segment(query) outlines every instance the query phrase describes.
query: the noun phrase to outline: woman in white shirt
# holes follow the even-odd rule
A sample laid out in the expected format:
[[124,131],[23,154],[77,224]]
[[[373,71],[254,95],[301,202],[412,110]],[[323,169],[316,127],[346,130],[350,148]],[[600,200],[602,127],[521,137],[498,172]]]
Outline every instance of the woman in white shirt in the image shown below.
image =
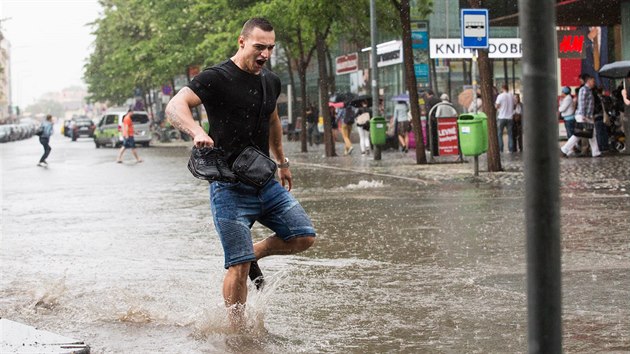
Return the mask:
[[576,122],[575,119],[575,104],[573,98],[570,93],[571,91],[569,87],[563,87],[562,92],[562,99],[559,106],[558,110],[564,122],[568,140],[572,136],[574,131]]

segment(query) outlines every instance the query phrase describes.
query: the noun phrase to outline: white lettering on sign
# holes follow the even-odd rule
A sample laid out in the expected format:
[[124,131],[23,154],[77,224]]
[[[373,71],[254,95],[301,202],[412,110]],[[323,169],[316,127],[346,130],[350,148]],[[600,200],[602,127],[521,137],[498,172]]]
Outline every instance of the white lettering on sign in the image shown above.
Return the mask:
[[341,56],[336,58],[336,74],[338,75],[350,73],[358,71],[358,53],[352,53],[347,55]]
[[456,139],[457,129],[456,127],[451,127],[453,128],[441,129],[438,132],[438,133],[440,137],[445,136],[454,136]]
[[[435,59],[468,59],[472,58],[472,49],[463,48],[461,44],[461,39],[430,39],[430,58]],[[490,58],[522,58],[522,43],[520,38],[490,38],[488,50]]]

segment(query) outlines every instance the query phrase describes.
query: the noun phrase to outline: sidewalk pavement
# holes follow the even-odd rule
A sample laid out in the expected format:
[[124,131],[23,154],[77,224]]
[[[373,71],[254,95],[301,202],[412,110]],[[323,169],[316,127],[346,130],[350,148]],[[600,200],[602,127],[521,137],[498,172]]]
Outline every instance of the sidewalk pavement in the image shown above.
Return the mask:
[[[356,173],[363,173],[386,178],[394,178],[418,181],[423,184],[446,183],[485,183],[506,186],[521,186],[524,182],[524,160],[523,153],[501,153],[502,172],[487,172],[487,154],[482,154],[479,158],[480,176],[474,177],[473,157],[464,157],[464,162],[456,162],[456,156],[436,157],[437,163],[422,165],[416,164],[415,149],[405,153],[391,149],[383,151],[381,160],[375,161],[373,155],[362,155],[357,146],[351,155],[343,156],[343,143],[336,142],[335,146],[338,156],[334,157],[325,157],[325,144],[309,146],[306,153],[301,152],[301,143],[297,141],[289,141],[285,138],[282,143],[285,155],[290,158],[292,164],[297,167],[302,166],[343,170]],[[560,159],[561,185],[584,186],[588,188],[620,190],[624,193],[630,186],[630,156],[621,154],[607,154],[600,158],[576,157]],[[192,147],[192,141],[177,140],[167,143],[156,143],[152,146],[159,148],[172,147]]]

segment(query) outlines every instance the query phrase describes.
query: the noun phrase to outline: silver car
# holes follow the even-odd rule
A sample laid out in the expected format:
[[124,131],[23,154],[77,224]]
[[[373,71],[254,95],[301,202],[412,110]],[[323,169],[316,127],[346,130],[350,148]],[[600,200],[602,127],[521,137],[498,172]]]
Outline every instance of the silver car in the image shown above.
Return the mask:
[[[97,125],[94,134],[94,142],[96,147],[99,148],[102,146],[109,145],[113,147],[117,147],[121,146],[123,141],[122,132],[123,119],[128,111],[108,111],[102,116]],[[132,111],[132,117],[134,132],[134,137],[136,144],[148,147],[152,139],[150,127],[150,119],[147,112],[143,111]]]

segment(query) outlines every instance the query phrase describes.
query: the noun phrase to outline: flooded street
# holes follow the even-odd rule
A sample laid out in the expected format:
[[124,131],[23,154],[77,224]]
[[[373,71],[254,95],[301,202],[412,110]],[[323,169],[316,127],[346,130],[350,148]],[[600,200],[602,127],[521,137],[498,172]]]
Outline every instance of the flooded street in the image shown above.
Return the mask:
[[[190,152],[186,146],[163,146],[137,150],[145,162],[137,165],[128,153],[124,165],[115,164],[116,149],[95,149],[92,141],[84,138],[74,143],[58,134],[52,138],[48,169],[35,166],[42,150],[36,139],[0,145],[2,162],[2,211],[0,316],[85,341],[95,353],[386,353],[474,353],[527,351],[526,268],[524,213],[524,188],[521,157],[505,155],[506,172],[472,177],[472,164],[416,166],[412,158],[393,151],[384,152],[381,163],[359,156],[323,159],[323,146],[307,154],[298,153],[298,143],[285,141],[285,150],[292,161],[295,195],[313,219],[319,239],[312,249],[296,256],[270,257],[258,262],[270,282],[263,292],[256,292],[251,284],[247,311],[249,330],[239,335],[227,331],[221,288],[224,273],[222,248],[212,225],[207,183],[193,178],[185,167]],[[563,343],[566,352],[630,352],[630,158],[615,156],[597,159],[583,158],[562,159]],[[268,230],[257,224],[253,231],[255,241],[268,235]]]

